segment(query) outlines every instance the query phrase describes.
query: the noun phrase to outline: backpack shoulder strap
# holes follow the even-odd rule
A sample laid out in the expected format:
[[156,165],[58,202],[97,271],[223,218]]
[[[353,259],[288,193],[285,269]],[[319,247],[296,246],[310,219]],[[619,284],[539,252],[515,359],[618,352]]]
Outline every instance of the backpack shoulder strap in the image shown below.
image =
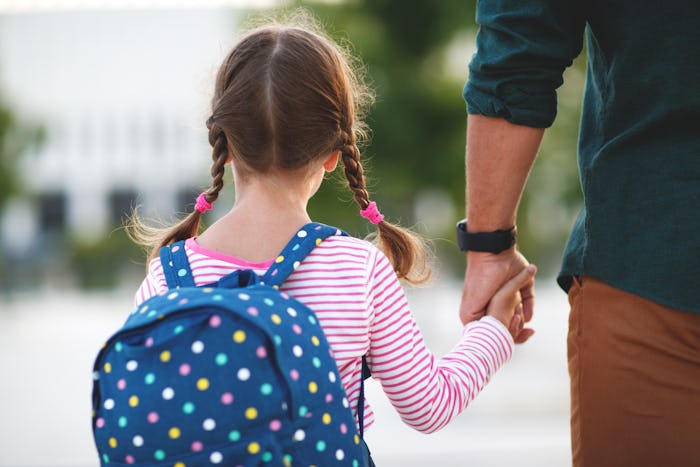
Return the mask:
[[308,223],[300,229],[288,243],[277,257],[274,264],[267,270],[262,279],[265,284],[279,287],[299,265],[308,254],[318,245],[327,238],[334,235],[343,235],[347,236],[348,234],[335,227],[330,226],[318,223]]
[[169,289],[174,289],[182,287],[191,287],[195,286],[194,280],[185,249],[185,241],[183,240],[165,246],[160,249],[159,254],[166,282]]

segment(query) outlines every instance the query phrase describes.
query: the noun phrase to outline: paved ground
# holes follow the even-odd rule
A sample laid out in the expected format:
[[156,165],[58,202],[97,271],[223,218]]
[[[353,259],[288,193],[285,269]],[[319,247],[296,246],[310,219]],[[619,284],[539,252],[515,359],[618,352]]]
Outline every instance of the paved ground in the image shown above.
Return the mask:
[[[122,322],[129,310],[130,292],[91,296],[73,294],[59,295],[44,292],[11,300],[0,297],[0,467],[86,466],[98,466],[90,429],[90,401],[92,360],[96,351],[110,332]],[[568,389],[565,353],[567,308],[565,295],[554,287],[551,280],[539,279],[538,306],[535,322],[537,334],[527,345],[518,347],[514,359],[497,375],[489,386],[451,426],[434,435],[422,435],[404,426],[387,403],[378,385],[368,384],[368,397],[377,412],[377,421],[366,437],[379,467],[407,467],[431,465],[488,467],[511,466],[569,466]],[[439,284],[428,289],[411,291],[410,301],[431,348],[438,354],[448,351],[459,332],[456,309],[460,290],[454,285]]]

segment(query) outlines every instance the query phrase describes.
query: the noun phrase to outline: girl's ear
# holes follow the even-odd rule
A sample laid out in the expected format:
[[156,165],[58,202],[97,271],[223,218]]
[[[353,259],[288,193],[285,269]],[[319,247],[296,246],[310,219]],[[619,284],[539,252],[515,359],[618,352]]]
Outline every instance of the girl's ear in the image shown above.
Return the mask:
[[326,172],[333,172],[335,169],[338,163],[340,155],[340,150],[335,150],[331,155],[327,157],[323,164],[323,167]]

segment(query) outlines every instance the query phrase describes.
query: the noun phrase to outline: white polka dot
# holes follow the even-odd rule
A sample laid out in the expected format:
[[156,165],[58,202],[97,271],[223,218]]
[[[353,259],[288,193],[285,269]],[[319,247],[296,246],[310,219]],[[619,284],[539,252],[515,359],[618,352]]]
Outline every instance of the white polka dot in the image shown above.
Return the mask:
[[211,431],[215,429],[216,427],[216,423],[214,419],[209,418],[203,421],[203,429],[207,431]]
[[349,408],[349,402],[347,398],[345,396],[342,401],[342,403],[345,408]]
[[297,357],[301,357],[303,354],[303,350],[300,345],[295,345],[292,350],[293,350],[293,354]]
[[250,378],[251,374],[249,369],[245,368],[241,368],[237,373],[237,376],[240,381],[246,381]]
[[293,440],[296,441],[302,441],[304,440],[306,435],[304,431],[300,429],[299,429],[294,433],[293,438]]
[[238,296],[239,299],[246,301],[250,299],[250,295],[245,293],[239,293]]
[[295,261],[293,264],[293,269],[295,270],[300,266],[300,262],[299,261]]
[[166,297],[170,300],[172,300],[178,297],[179,294],[176,292],[174,292],[170,294]]
[[297,233],[297,235],[298,237],[303,238],[307,236],[307,232],[303,230],[302,230]]
[[103,405],[106,410],[112,410],[115,406],[115,401],[112,399],[106,399]]
[[337,378],[334,372],[329,372],[328,378],[331,383],[335,383]]
[[192,352],[196,354],[203,352],[204,348],[204,343],[201,341],[196,341],[192,344],[191,348]]
[[344,459],[345,455],[343,450],[339,449],[335,452],[336,459],[340,461]]
[[139,447],[143,446],[144,442],[143,436],[137,435],[133,437],[132,442],[135,447]]
[[297,311],[293,308],[289,307],[288,309],[287,307],[287,313],[292,317],[296,317],[297,315]]
[[135,371],[138,367],[138,362],[135,360],[129,360],[126,365],[126,369],[129,371]]
[[162,394],[163,399],[168,400],[169,400],[173,399],[174,395],[174,390],[170,387],[165,387],[167,388],[163,389]]
[[210,455],[210,462],[214,464],[218,464],[222,462],[223,458],[223,456],[220,452],[216,451]]

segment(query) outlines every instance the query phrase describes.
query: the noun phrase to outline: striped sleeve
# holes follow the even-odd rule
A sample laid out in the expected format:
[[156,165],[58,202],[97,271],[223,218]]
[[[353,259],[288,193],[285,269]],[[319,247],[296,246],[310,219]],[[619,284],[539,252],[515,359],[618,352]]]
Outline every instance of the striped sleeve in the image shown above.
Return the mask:
[[513,342],[511,336],[502,324],[493,318],[486,317],[465,327],[461,339],[447,355],[438,358],[428,350],[420,330],[409,308],[404,292],[386,257],[379,252],[370,281],[371,302],[374,310],[374,319],[371,325],[371,341],[368,359],[373,377],[380,382],[386,395],[405,423],[418,431],[429,433],[434,432],[444,427],[466,407],[486,385],[495,372],[512,356]]

